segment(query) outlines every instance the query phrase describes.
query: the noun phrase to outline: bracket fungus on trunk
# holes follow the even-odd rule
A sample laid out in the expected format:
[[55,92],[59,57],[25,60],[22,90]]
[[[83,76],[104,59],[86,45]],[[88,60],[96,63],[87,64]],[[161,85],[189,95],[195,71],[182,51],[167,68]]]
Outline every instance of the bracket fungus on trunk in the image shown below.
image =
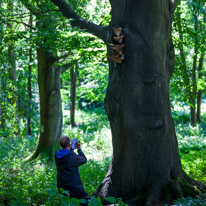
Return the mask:
[[123,48],[124,48],[124,44],[122,43],[123,41],[124,35],[122,35],[122,28],[121,27],[117,28],[113,28],[113,31],[116,36],[113,36],[114,41],[115,39],[115,44],[109,43],[109,45],[114,52],[115,53],[109,54],[106,55],[115,62],[119,64],[123,63],[124,59]]

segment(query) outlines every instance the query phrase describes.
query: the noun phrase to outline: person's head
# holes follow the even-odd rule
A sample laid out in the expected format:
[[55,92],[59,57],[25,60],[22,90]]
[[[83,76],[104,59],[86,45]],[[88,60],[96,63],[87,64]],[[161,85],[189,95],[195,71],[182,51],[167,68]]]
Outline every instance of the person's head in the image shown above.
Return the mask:
[[70,148],[71,144],[70,138],[66,136],[62,136],[60,139],[60,145],[63,149],[68,148]]

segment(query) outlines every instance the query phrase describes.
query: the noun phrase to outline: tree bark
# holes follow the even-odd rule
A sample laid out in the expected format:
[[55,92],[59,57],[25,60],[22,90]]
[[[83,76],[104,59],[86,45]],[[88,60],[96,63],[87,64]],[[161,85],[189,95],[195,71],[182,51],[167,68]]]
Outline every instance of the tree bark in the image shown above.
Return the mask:
[[200,89],[197,93],[197,120],[200,124],[201,120],[201,106],[202,96],[202,92]]
[[76,82],[78,67],[78,65],[76,65],[75,70],[73,66],[70,70],[71,86],[71,93],[70,100],[71,104],[70,111],[70,121],[73,128],[75,125],[75,111],[76,95]]
[[190,111],[190,117],[191,125],[194,126],[195,126],[196,122],[196,106],[197,90],[197,83],[196,76],[197,54],[197,50],[199,49],[195,48],[195,51],[193,59],[193,63],[192,78],[192,92],[190,102],[191,102]]
[[[103,199],[108,196],[122,197],[124,201],[132,205],[151,205],[153,202],[161,197],[167,198],[169,194],[172,198],[176,198],[188,195],[194,195],[198,193],[192,186],[196,184],[198,188],[205,189],[205,186],[195,182],[188,178],[182,170],[178,149],[178,145],[171,113],[169,97],[169,83],[174,67],[174,50],[171,37],[171,28],[176,1],[172,0],[165,1],[161,0],[156,1],[142,0],[138,1],[134,0],[110,0],[112,9],[111,14],[112,18],[109,27],[105,28],[105,37],[101,37],[107,43],[119,44],[114,39],[113,27],[119,27],[123,28],[124,40],[123,38],[125,60],[119,64],[109,59],[109,80],[107,92],[105,99],[105,109],[109,119],[112,133],[113,155],[111,164],[108,173],[95,193]],[[57,5],[67,18],[77,18],[72,16],[70,9],[66,9],[67,5],[65,2],[63,10],[61,3],[65,0],[51,0]],[[108,45],[108,53],[113,53]],[[80,28],[87,25],[82,26],[81,22]]]
[[40,98],[40,134],[38,146],[34,154],[29,158],[37,158],[40,154],[40,156],[45,155],[49,157],[49,159],[53,159],[54,153],[58,146],[59,141],[58,141],[61,135],[62,129],[62,108],[61,104],[60,85],[60,77],[61,69],[57,66],[53,66],[53,57],[51,53],[46,51],[41,48],[37,48],[38,70],[38,79]]

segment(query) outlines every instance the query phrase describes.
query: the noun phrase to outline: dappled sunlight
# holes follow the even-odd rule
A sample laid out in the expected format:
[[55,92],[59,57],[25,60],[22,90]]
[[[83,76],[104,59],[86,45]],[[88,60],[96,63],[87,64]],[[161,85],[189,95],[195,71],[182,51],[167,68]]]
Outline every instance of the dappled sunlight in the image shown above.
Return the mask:
[[[127,205],[123,200],[132,205],[171,205],[175,206],[206,205],[206,187],[200,182],[206,183],[206,98],[205,55],[205,12],[206,6],[203,0],[192,0],[184,1],[170,0],[157,3],[153,1],[123,0],[82,0],[78,1],[58,0],[40,1],[10,0],[0,3],[0,128],[0,206],[77,206],[86,202],[84,199],[75,199],[82,192],[74,190],[74,185],[86,189],[81,198],[95,193],[99,198],[92,196],[88,206],[102,206],[102,203],[123,206]],[[68,136],[71,140],[77,139],[75,154],[71,150],[69,139],[65,137],[61,139],[62,151],[59,142],[61,136]],[[110,123],[114,136],[112,140]],[[170,112],[174,121],[173,125]]]

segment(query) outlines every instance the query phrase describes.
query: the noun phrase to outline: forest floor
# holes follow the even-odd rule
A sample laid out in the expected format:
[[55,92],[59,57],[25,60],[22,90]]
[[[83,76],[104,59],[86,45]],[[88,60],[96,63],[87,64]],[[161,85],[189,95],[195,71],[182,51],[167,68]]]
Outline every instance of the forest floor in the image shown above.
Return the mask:
[[[25,164],[25,158],[29,156],[34,150],[38,142],[38,129],[35,135],[30,136],[22,135],[18,137],[8,138],[0,137],[0,205],[23,206],[37,206],[65,205],[65,201],[70,201],[70,205],[78,205],[77,200],[66,200],[59,195],[56,188],[56,171],[55,164],[46,159],[36,160]],[[103,109],[99,108],[92,110],[76,110],[76,128],[71,128],[70,124],[68,107],[64,112],[64,125],[63,134],[68,135],[72,138],[77,138],[81,142],[83,150],[88,158],[88,163],[80,167],[80,174],[86,191],[90,194],[94,192],[103,179],[109,167],[112,155],[111,134],[108,120]],[[176,127],[176,132],[178,140],[181,160],[184,171],[193,179],[206,183],[206,109],[206,100],[204,100],[203,108],[202,123],[198,124],[193,128],[189,123],[189,116],[186,107],[174,107],[173,112],[173,116]],[[196,205],[203,206],[206,202],[206,193],[205,195],[195,198],[184,198],[177,200],[172,203],[166,202],[160,202],[155,205],[164,205],[183,206]],[[95,198],[92,205],[101,205],[100,200]]]

